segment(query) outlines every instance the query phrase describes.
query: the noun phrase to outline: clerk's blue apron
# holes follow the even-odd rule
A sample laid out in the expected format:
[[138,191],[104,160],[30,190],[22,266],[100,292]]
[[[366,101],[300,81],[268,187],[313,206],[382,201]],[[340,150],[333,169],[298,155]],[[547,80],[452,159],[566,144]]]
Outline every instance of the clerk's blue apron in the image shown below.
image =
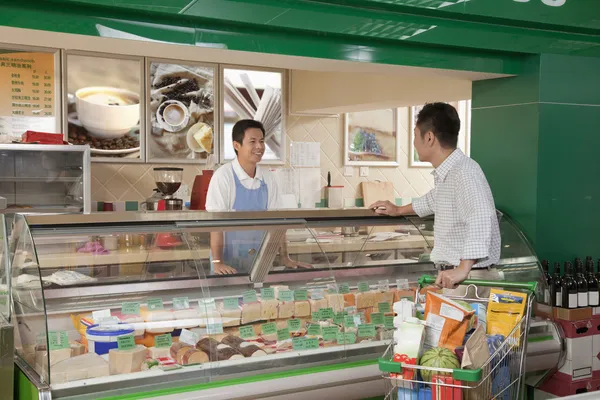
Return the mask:
[[[262,243],[265,231],[260,230],[244,230],[240,231],[224,231],[223,263],[236,269],[238,273],[249,273],[255,258]],[[255,189],[248,189],[240,182],[235,171],[232,170],[235,184],[235,199],[233,207],[233,211],[263,211],[267,210],[268,202],[268,187],[261,179],[259,188]]]

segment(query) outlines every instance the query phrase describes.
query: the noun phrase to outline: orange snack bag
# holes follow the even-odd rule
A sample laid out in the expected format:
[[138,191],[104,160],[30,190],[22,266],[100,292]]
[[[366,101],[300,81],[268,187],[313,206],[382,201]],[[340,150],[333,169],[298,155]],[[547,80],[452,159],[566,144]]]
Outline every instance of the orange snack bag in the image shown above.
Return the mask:
[[442,295],[429,290],[426,295],[425,315],[426,327],[425,348],[438,347],[443,347],[453,351],[457,347],[462,346],[469,324],[470,319],[474,316],[474,310],[468,310],[456,302]]

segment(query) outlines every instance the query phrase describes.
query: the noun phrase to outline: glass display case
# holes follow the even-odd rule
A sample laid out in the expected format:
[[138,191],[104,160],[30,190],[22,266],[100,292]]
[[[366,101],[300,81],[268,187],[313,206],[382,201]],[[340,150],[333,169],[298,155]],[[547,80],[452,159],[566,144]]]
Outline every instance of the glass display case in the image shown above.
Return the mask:
[[[268,391],[286,391],[283,377],[312,369],[321,373],[344,370],[347,379],[350,369],[372,363],[382,353],[392,337],[393,320],[392,303],[401,298],[414,298],[417,277],[436,272],[428,257],[433,245],[433,219],[377,217],[368,209],[240,213],[159,212],[149,213],[107,213],[84,215],[18,215],[15,221],[12,245],[12,293],[18,327],[14,337],[18,364],[41,391],[56,398],[98,398],[144,392],[191,393],[214,381],[245,378],[272,379]],[[507,217],[499,215],[503,244],[499,268],[508,279],[539,280],[541,266],[523,235]],[[213,266],[222,262],[235,269],[235,274],[215,275]],[[210,256],[222,251],[223,260]],[[328,387],[336,386],[335,379],[329,378]],[[318,385],[316,381],[302,385]],[[231,393],[222,398],[236,397]]]
[[8,393],[12,392],[14,377],[14,364],[13,327],[11,315],[10,286],[10,276],[8,246],[6,224],[4,215],[0,214],[0,387]]

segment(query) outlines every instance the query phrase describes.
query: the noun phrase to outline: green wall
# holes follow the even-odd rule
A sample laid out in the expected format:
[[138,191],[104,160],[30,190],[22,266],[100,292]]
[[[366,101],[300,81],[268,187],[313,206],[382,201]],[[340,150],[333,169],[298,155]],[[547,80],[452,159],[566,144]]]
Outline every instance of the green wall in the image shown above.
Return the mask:
[[498,207],[505,210],[518,221],[534,244],[539,256],[556,262],[589,255],[600,258],[600,158],[597,154],[600,142],[600,59],[570,56],[544,54],[530,57],[523,74],[517,77],[473,83],[472,120],[472,155],[482,166],[490,182]]

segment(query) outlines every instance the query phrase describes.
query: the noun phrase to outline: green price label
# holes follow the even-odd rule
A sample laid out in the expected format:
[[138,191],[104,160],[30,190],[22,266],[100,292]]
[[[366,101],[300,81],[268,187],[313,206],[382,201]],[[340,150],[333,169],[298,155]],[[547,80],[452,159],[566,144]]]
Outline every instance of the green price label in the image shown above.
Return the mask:
[[317,322],[320,320],[320,313],[318,312],[312,312],[311,315],[311,320]]
[[305,350],[306,348],[306,346],[307,338],[303,337],[294,337],[292,340],[292,345],[294,350],[296,351]]
[[340,344],[354,344],[356,341],[356,335],[352,332],[348,332],[344,333],[342,332],[338,332],[337,337],[337,343]]
[[147,301],[148,309],[151,311],[156,310],[160,310],[164,309],[164,307],[163,302],[161,298],[152,298],[154,299],[150,299]]
[[336,327],[326,327],[322,329],[323,340],[328,341],[332,341],[336,340],[339,329]]
[[206,324],[206,330],[208,335],[215,335],[222,334],[223,332],[223,326],[222,322],[218,321],[220,322],[213,321]]
[[223,300],[224,304],[224,309],[227,310],[234,310],[238,308],[239,306],[239,298],[237,297],[233,297],[235,298],[226,298]]
[[172,338],[171,334],[162,334],[164,335],[159,335],[155,336],[155,347],[158,348],[166,348],[171,347],[172,343]]
[[371,320],[372,324],[377,325],[383,325],[384,323],[384,317],[383,313],[377,312],[379,313],[371,313]]
[[188,297],[176,297],[178,298],[173,298],[173,302],[172,302],[174,311],[175,310],[181,310],[190,308],[189,304],[189,300]]
[[350,293],[350,289],[348,284],[346,283],[344,283],[340,285],[339,290],[340,294],[345,294]]
[[123,302],[122,305],[122,311],[121,311],[123,315],[140,315],[140,303],[138,302]]
[[376,329],[375,325],[371,324],[362,324],[358,326],[358,337],[366,337],[370,338],[376,336]]
[[277,328],[276,323],[266,323],[261,325],[262,334],[265,335],[269,335],[276,334],[277,332]]
[[282,341],[286,340],[290,338],[290,333],[288,328],[283,328],[278,330],[277,331],[277,339],[278,341]]
[[303,290],[295,290],[294,293],[294,297],[296,301],[304,301],[308,300],[308,294],[307,290]]
[[273,288],[262,288],[261,291],[261,299],[264,300],[273,300],[275,297],[275,292]]
[[313,336],[319,336],[322,334],[322,330],[320,325],[318,324],[312,324],[308,326],[308,329],[307,334]]
[[391,308],[389,303],[387,302],[383,302],[378,304],[378,311],[384,313],[391,312]]
[[315,338],[307,338],[305,344],[305,348],[306,350],[313,349],[318,349],[319,347],[319,339]]
[[301,321],[298,319],[291,319],[287,321],[287,326],[290,331],[296,331],[300,330],[301,326]]
[[333,318],[333,322],[338,325],[342,325],[344,321],[344,316],[345,316],[344,312],[338,312],[337,314],[336,312]]
[[394,316],[384,316],[384,327],[387,329],[393,329],[394,327]]
[[333,309],[331,308],[321,308],[319,311],[320,315],[320,319],[323,320],[329,319],[333,319],[334,315]]
[[243,292],[243,300],[244,304],[247,304],[257,302],[257,295],[255,290],[248,290]]
[[405,299],[411,302],[414,302],[414,296],[403,296],[399,298],[401,299],[399,300]]
[[354,315],[347,315],[345,316],[344,317],[344,326],[347,327],[355,327]]
[[123,336],[119,336],[117,337],[117,341],[118,349],[121,350],[130,350],[135,349],[136,345],[135,344],[135,340],[133,335],[127,335]]
[[358,290],[361,292],[367,292],[370,290],[368,282],[359,282],[358,285]]
[[49,337],[49,349],[52,350],[66,349],[70,347],[68,336],[66,331],[48,331]]
[[[207,299],[203,299],[199,300],[199,306],[200,311],[215,311],[217,310],[216,303],[214,298],[205,298]],[[189,303],[188,301],[188,305],[189,307]]]
[[253,327],[251,326],[242,326],[239,331],[240,333],[240,337],[244,339],[251,338],[255,337],[256,335]]
[[279,291],[279,296],[278,300],[286,302],[287,301],[294,301],[294,292],[290,290],[281,290],[283,291]]
[[332,285],[327,289],[329,290],[327,290],[329,294],[338,294],[339,290],[339,289]]

